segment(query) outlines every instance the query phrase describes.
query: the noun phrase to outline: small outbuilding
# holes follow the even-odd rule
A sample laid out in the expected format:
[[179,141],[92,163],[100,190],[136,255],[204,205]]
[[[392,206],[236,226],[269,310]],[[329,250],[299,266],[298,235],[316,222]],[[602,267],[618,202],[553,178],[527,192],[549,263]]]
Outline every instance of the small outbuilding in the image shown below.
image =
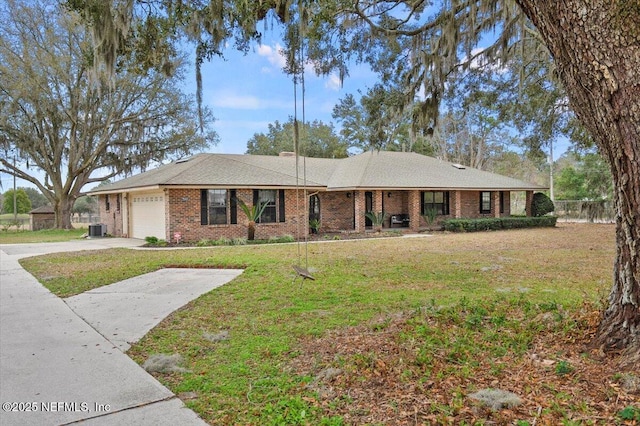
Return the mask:
[[30,227],[32,231],[35,231],[45,229],[53,229],[55,226],[55,212],[52,206],[46,205],[47,206],[42,206],[30,211]]

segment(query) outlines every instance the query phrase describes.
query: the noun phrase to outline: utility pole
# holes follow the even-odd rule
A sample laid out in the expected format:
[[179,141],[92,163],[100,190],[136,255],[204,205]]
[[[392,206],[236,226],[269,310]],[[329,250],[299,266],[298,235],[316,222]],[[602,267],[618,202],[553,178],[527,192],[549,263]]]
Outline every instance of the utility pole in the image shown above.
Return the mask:
[[550,197],[551,201],[555,202],[554,191],[554,178],[553,174],[554,170],[553,146],[553,142],[550,142],[550,153],[549,157],[550,173]]
[[[14,223],[17,227],[17,201],[16,182],[16,178],[15,171],[14,169],[13,180],[13,207],[14,219]],[[14,152],[14,154],[13,165],[15,170],[16,164],[16,157]]]

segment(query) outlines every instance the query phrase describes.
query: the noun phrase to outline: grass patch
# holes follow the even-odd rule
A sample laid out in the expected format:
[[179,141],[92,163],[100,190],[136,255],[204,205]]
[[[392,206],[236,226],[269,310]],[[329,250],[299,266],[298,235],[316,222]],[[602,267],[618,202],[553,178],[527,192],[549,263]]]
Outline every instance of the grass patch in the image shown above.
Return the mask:
[[[514,424],[526,421],[557,425],[572,417],[600,424],[604,407],[611,407],[609,419],[620,419],[622,409],[639,406],[632,394],[607,395],[611,388],[596,389],[589,374],[608,374],[612,382],[614,375],[599,363],[575,353],[576,343],[588,335],[589,313],[610,287],[610,267],[615,249],[613,225],[571,225],[561,224],[557,228],[469,234],[439,234],[431,237],[339,241],[308,245],[309,267],[317,281],[298,281],[291,266],[299,261],[296,245],[256,245],[211,247],[186,250],[112,250],[47,255],[20,261],[53,292],[63,297],[171,265],[246,267],[245,272],[228,284],[206,294],[171,315],[128,351],[140,365],[156,354],[180,354],[184,371],[153,374],[176,394],[190,394],[185,403],[211,424],[375,424],[413,422],[432,424]],[[496,412],[480,407],[467,395],[492,387],[518,394],[523,404]],[[562,360],[572,367],[571,374],[558,374],[553,365]],[[570,404],[565,395],[582,391],[572,399],[584,404]],[[325,379],[327,369],[343,372]],[[625,420],[636,411],[626,410]],[[224,333],[225,339],[209,338]]]
[[53,242],[63,242],[81,238],[81,236],[87,232],[87,228],[74,228],[76,229],[67,230],[53,229],[33,231],[27,230],[22,230],[18,231],[14,230],[4,230],[0,231],[0,244],[15,244],[30,243]]

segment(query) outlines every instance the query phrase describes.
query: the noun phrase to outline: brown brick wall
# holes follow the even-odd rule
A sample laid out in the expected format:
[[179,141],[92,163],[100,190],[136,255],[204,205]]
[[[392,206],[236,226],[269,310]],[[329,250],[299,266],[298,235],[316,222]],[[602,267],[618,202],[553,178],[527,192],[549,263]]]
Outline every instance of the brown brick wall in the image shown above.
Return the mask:
[[[237,224],[215,225],[200,225],[200,189],[165,189],[167,237],[173,240],[176,233],[180,233],[182,241],[198,241],[202,239],[243,238],[247,236],[247,218],[238,206]],[[347,192],[321,192],[317,194],[320,200],[321,224],[321,232],[352,231],[365,232],[365,191],[349,191],[350,197],[347,197]],[[285,222],[256,224],[256,239],[264,239],[274,236],[290,235],[301,238],[308,232],[307,207],[303,191],[285,190]],[[416,231],[427,225],[425,221],[420,215],[421,190],[409,191],[373,191],[374,211],[384,211],[388,214],[410,214],[410,229]],[[498,191],[492,192],[492,211],[488,214],[480,214],[480,191],[450,191],[450,216],[438,216],[437,222],[449,217],[472,218],[506,216],[510,215],[510,192],[504,192],[504,213],[499,213],[500,203]],[[123,230],[123,212],[127,210],[123,204],[127,200],[121,195],[121,208],[117,209],[116,195],[110,194],[110,210],[106,211],[105,194],[98,197],[101,223],[107,224],[107,232],[114,236],[126,236],[128,230]],[[251,207],[253,200],[253,191],[249,189],[238,189],[236,195]],[[527,192],[528,207],[530,212],[531,193]],[[390,226],[387,219],[385,227]],[[296,195],[300,199],[296,203]],[[230,215],[228,208],[228,223]]]
[[[99,213],[100,223],[107,225],[107,234],[117,237],[121,237],[127,234],[125,230],[123,233],[123,216],[122,216],[124,208],[123,204],[125,201],[123,194],[111,194],[107,195],[102,195],[98,196]],[[106,197],[109,197],[109,211],[106,210]],[[117,198],[119,197],[120,201],[120,207],[118,210]]]
[[[358,212],[355,219],[357,232],[364,232],[364,202],[365,198],[364,191],[355,191],[349,199],[345,192],[335,193],[331,192],[318,194],[321,201],[321,222],[323,231],[354,230],[354,211]],[[409,214],[411,219],[410,228],[415,231],[428,225],[421,215],[421,190],[411,191],[373,191],[374,211],[384,210],[389,216],[393,214]],[[436,217],[436,224],[447,218],[459,217],[474,218],[501,216],[508,216],[510,212],[510,192],[504,192],[504,212],[500,214],[500,200],[498,191],[492,191],[492,208],[490,214],[480,214],[480,191],[450,191],[450,214]],[[384,227],[390,226],[388,220]]]
[[480,195],[481,191],[460,191],[460,215],[457,217],[464,218],[474,218],[497,217],[510,216],[510,194],[508,191],[504,193],[505,201],[504,212],[500,213],[500,191],[491,191],[491,213],[480,213]]
[[365,232],[365,220],[366,208],[365,191],[354,191],[353,193],[355,209],[355,226],[354,230],[357,232]]
[[320,212],[321,232],[327,232],[347,230],[354,230],[354,223],[353,219],[355,206],[353,194],[348,192],[352,196],[348,197],[346,192],[323,192],[318,194],[320,202]]
[[509,191],[505,191],[504,194],[504,212],[500,215],[503,216],[510,216],[511,214],[511,194]]
[[[246,216],[238,206],[237,215],[237,224],[230,224],[230,208],[227,209],[227,225],[201,225],[200,210],[200,189],[172,189],[167,192],[170,207],[168,216],[169,226],[169,234],[173,240],[176,233],[180,233],[183,241],[198,241],[203,239],[236,238],[247,238],[248,221]],[[285,222],[256,224],[255,239],[266,239],[273,236],[291,235],[295,237],[302,236],[308,231],[308,221],[299,222],[298,217],[304,217],[305,211],[305,206],[300,199],[299,207],[301,211],[299,216],[296,211],[296,190],[285,190]],[[253,202],[253,191],[249,189],[238,189],[236,193],[237,197],[242,200],[250,207]],[[299,195],[301,199],[303,195],[301,191]],[[297,228],[300,222],[300,229]]]
[[383,210],[388,216],[396,214],[408,214],[408,191],[383,191],[382,204],[383,202]]
[[532,203],[534,191],[526,191],[526,195],[525,208],[526,216],[531,216],[532,214]]
[[415,190],[411,190],[408,195],[408,206],[409,210],[408,212],[410,220],[410,224],[409,226],[412,231],[418,231],[421,224],[421,217],[420,213],[421,201],[421,191]]
[[30,213],[30,230],[34,231],[47,229],[51,229],[55,228],[55,213]]

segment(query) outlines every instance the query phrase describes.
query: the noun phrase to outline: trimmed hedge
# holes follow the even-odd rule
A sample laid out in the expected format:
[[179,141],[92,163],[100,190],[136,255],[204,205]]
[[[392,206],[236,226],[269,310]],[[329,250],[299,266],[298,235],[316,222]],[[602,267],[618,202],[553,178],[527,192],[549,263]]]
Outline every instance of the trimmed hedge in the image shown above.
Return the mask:
[[532,216],[536,217],[540,217],[552,212],[556,209],[553,202],[548,196],[540,192],[538,192],[533,194],[531,206],[531,212]]
[[556,227],[557,216],[542,216],[540,217],[513,217],[493,218],[471,219],[448,219],[443,222],[445,231],[456,232],[469,232],[495,230],[517,229],[521,228],[544,227]]

